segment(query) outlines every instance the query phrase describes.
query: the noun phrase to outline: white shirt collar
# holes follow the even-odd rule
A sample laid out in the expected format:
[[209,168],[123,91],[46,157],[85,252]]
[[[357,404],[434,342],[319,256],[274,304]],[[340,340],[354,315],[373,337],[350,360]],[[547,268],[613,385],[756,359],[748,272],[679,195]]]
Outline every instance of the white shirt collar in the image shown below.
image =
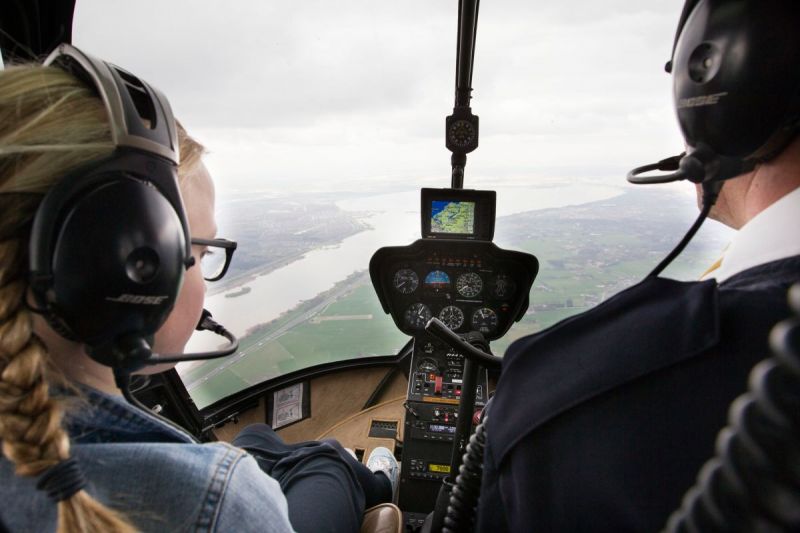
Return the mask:
[[758,214],[742,227],[734,237],[722,260],[722,266],[711,275],[719,282],[752,267],[780,259],[800,254],[800,187],[783,197]]

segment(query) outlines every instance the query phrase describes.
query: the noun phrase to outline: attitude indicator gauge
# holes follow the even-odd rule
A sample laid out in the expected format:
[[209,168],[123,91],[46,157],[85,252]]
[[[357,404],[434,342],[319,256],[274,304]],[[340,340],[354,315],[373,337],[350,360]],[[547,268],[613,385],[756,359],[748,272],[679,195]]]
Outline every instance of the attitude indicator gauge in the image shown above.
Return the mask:
[[403,294],[411,294],[416,290],[419,284],[419,278],[415,271],[408,269],[400,269],[395,274],[393,280],[394,288],[399,292]]
[[498,317],[495,311],[489,308],[480,308],[473,313],[472,320],[472,325],[473,329],[484,334],[491,334],[497,329],[498,321]]
[[474,298],[480,293],[483,287],[483,282],[481,278],[477,273],[471,272],[467,272],[459,276],[456,281],[456,289],[460,295],[466,298]]
[[441,270],[435,270],[428,273],[425,278],[424,283],[427,288],[437,291],[448,289],[451,282],[448,274]]
[[447,306],[442,309],[439,314],[439,319],[450,329],[454,331],[461,327],[464,322],[464,314],[462,310],[455,306]]
[[428,306],[422,303],[417,303],[412,305],[406,310],[404,318],[407,325],[413,329],[422,330],[428,322],[432,318],[432,314]]

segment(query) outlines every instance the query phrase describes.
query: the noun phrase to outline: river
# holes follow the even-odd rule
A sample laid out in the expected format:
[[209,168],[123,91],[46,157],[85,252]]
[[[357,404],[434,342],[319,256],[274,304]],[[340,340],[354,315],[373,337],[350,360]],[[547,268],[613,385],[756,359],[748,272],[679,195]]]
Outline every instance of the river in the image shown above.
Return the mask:
[[[250,292],[226,299],[226,294],[240,292],[240,287],[232,287],[227,291],[207,297],[206,306],[217,320],[237,335],[241,335],[254,326],[273,320],[284,312],[328,289],[354,272],[367,269],[371,256],[380,246],[407,245],[420,237],[419,190],[406,192],[377,195],[337,202],[337,206],[346,211],[356,212],[372,228],[347,238],[337,245],[320,248],[307,253],[292,263],[245,282]],[[526,187],[497,187],[497,217],[528,211],[581,204],[611,198],[624,192],[621,187],[597,185],[572,185],[534,188]],[[206,335],[194,336],[187,347],[191,351],[205,349],[220,342]],[[221,204],[217,209],[225,211],[226,205]]]

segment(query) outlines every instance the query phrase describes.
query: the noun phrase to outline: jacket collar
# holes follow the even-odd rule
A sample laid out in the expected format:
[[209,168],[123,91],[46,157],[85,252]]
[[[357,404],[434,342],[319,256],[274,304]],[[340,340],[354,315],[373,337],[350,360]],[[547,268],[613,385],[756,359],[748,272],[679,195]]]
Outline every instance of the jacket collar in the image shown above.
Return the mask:
[[160,420],[154,415],[129,404],[124,398],[107,394],[85,386],[79,386],[79,395],[69,396],[66,426],[72,440],[77,443],[116,442],[196,442],[190,435]]

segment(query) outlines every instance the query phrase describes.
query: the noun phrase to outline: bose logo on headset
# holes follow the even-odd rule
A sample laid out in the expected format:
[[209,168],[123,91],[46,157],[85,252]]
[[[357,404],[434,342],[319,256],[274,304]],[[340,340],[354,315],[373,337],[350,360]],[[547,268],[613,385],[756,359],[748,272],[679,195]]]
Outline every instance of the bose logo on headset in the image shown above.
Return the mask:
[[698,96],[687,98],[681,98],[676,105],[677,109],[708,106],[714,105],[718,104],[721,98],[728,95],[728,92],[722,92],[713,94]]

